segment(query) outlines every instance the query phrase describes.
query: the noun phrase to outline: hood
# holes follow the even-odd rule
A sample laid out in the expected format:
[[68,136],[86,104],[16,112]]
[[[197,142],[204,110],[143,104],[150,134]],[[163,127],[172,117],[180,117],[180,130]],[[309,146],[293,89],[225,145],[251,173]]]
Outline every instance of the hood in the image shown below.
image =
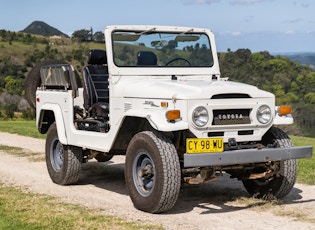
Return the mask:
[[274,97],[274,95],[268,92],[261,90],[254,86],[230,81],[222,80],[218,80],[214,81],[210,80],[171,80],[149,79],[144,80],[132,82],[126,86],[123,93],[124,97],[141,98],[164,99],[171,99],[174,95],[178,99],[184,100],[191,99],[210,99],[213,95],[222,94],[248,94],[252,98],[265,98]]

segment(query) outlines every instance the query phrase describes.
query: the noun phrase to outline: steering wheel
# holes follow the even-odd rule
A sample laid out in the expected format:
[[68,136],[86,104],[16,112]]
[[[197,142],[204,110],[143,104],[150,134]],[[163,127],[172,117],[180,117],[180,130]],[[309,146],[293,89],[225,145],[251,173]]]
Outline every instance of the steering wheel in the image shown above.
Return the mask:
[[175,58],[169,61],[164,65],[167,66],[173,62],[177,61],[182,60],[188,63],[189,66],[191,66],[191,64],[187,59],[183,58],[182,58],[178,57],[180,58]]

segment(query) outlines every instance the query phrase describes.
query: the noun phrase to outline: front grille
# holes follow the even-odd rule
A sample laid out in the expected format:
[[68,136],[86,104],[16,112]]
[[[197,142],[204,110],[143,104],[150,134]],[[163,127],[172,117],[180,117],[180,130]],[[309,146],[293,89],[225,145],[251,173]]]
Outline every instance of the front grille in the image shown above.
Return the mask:
[[250,118],[250,109],[231,109],[227,110],[213,110],[213,120],[212,125],[232,125],[245,124],[249,124],[251,123]]

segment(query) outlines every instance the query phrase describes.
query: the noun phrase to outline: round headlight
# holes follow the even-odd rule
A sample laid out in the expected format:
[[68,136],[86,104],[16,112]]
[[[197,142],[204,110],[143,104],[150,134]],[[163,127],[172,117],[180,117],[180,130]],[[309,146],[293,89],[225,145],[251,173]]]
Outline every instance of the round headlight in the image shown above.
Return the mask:
[[266,105],[263,105],[259,107],[257,111],[257,118],[260,123],[265,124],[269,123],[271,121],[272,117],[272,115],[270,107]]
[[203,127],[204,126],[208,123],[209,117],[207,109],[204,107],[200,106],[195,109],[192,114],[192,119],[195,125],[199,127]]

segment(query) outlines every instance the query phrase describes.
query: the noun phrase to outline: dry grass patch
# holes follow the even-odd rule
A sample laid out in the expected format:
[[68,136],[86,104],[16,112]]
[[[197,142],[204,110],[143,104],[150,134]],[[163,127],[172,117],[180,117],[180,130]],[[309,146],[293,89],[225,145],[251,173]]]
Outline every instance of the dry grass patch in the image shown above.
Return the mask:
[[44,153],[41,153],[29,151],[18,147],[14,147],[2,145],[0,145],[0,151],[2,151],[8,154],[19,157],[24,157],[28,159],[29,161],[36,162],[40,162],[45,161],[45,157]]
[[249,198],[245,197],[241,197],[231,203],[231,205],[243,207],[256,212],[270,212],[274,215],[282,217],[287,217],[292,219],[296,221],[311,223],[315,223],[315,214],[313,209],[303,206],[298,206],[294,204],[287,203],[281,200],[269,200],[259,199],[251,197]]

